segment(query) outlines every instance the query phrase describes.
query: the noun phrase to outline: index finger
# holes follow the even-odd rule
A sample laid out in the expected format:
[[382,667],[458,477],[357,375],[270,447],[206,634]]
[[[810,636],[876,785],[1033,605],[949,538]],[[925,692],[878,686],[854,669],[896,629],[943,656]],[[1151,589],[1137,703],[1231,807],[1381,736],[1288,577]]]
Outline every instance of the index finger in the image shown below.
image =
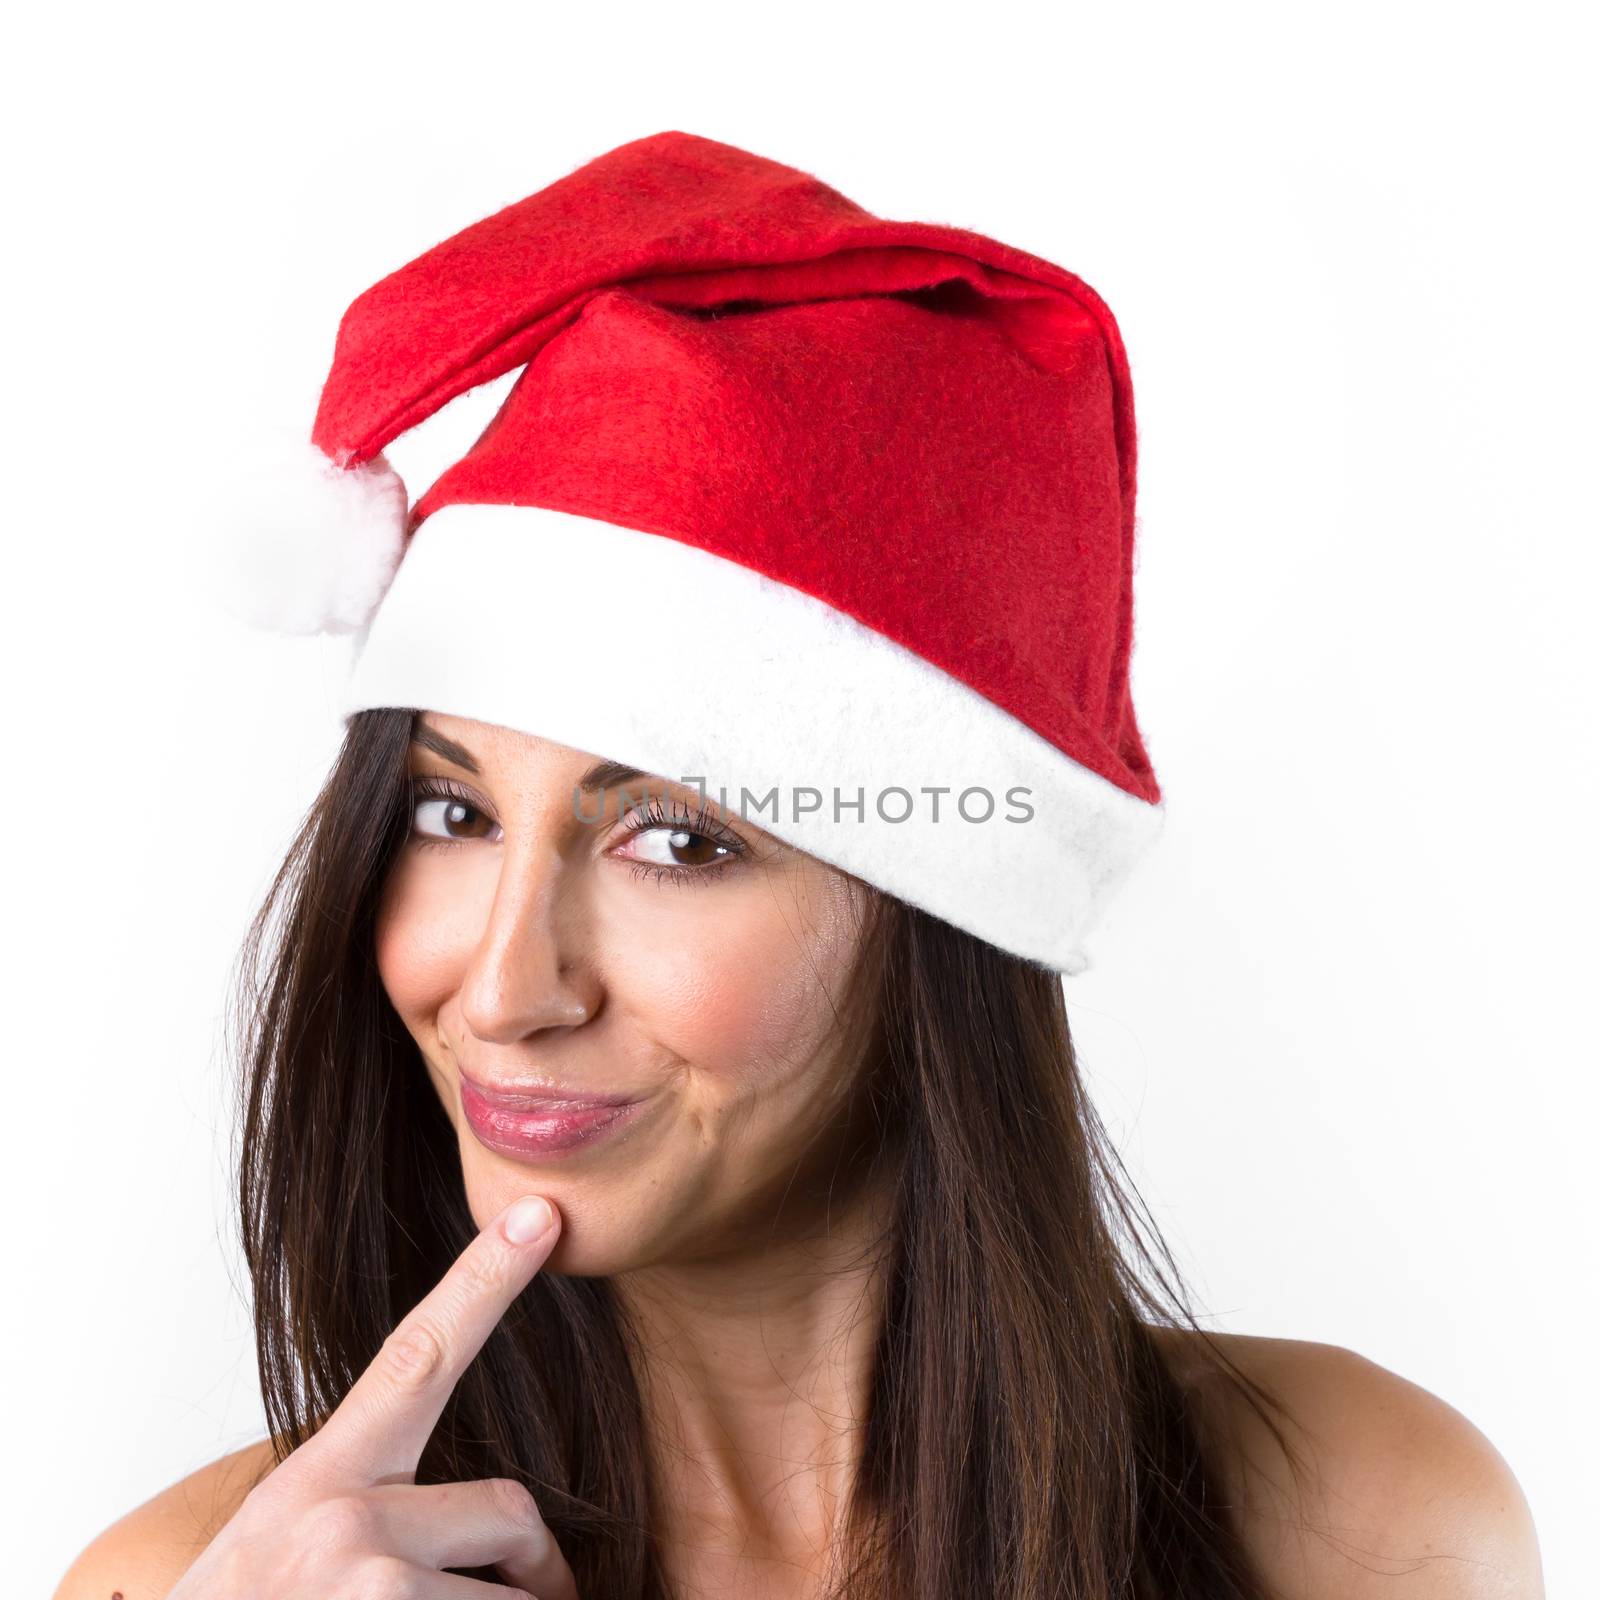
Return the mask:
[[413,1479],[421,1455],[457,1382],[503,1315],[548,1256],[559,1234],[557,1211],[544,1197],[524,1196],[493,1219],[460,1254],[436,1286],[402,1319],[320,1430],[302,1445],[319,1471],[329,1471],[339,1482],[367,1485]]

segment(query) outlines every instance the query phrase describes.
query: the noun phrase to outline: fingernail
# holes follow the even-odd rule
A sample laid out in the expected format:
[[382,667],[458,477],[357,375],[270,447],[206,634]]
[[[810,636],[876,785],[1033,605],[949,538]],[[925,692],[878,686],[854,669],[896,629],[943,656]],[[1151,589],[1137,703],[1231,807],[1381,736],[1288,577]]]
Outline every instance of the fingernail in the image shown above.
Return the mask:
[[550,1203],[542,1197],[530,1196],[517,1201],[507,1213],[504,1225],[505,1236],[513,1243],[524,1243],[539,1239],[554,1223],[554,1213]]

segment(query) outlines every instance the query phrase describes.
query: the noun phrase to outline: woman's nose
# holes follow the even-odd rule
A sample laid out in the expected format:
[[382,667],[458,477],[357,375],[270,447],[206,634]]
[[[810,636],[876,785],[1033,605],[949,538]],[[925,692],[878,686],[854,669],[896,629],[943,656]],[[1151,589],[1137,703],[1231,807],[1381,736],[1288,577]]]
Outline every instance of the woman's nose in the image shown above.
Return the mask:
[[581,882],[563,868],[562,857],[553,847],[506,856],[484,931],[462,982],[460,1000],[464,1021],[480,1039],[510,1043],[538,1030],[579,1026],[599,1010],[602,987],[592,961],[593,931]]

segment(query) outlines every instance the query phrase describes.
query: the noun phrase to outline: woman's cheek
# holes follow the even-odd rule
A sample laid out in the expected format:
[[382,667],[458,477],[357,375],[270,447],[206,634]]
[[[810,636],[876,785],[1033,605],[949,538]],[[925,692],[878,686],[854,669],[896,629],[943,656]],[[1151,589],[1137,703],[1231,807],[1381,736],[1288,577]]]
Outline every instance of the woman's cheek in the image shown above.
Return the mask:
[[[791,894],[774,894],[763,884],[737,904],[725,899],[693,937],[640,943],[627,957],[629,1008],[669,1051],[729,1091],[806,1071],[833,1018],[830,996],[838,993],[852,948],[847,919],[838,914],[835,895],[811,893],[808,903]],[[707,890],[707,904],[718,897]]]
[[616,996],[641,1030],[653,1038],[665,1053],[689,1066],[691,1080],[714,1080],[698,1085],[709,1089],[734,1074],[743,1075],[765,1060],[775,1031],[771,1015],[771,973],[733,929],[726,939],[699,948],[669,943],[643,946],[628,958],[626,994]]
[[474,905],[460,874],[430,873],[422,862],[404,861],[393,870],[380,902],[373,947],[380,977],[397,1011],[409,1022],[425,1021],[460,985],[463,974],[482,931],[485,912]]

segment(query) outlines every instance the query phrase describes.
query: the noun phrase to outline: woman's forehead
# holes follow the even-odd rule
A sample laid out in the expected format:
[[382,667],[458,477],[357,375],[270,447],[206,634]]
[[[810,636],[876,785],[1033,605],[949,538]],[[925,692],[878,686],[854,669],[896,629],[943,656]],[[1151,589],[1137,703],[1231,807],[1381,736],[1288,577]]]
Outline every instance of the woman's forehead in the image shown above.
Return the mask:
[[626,776],[644,777],[638,768],[593,752],[583,751],[531,733],[491,723],[429,711],[418,713],[412,724],[411,743],[476,774],[488,764],[570,769],[583,775],[583,787],[591,787],[602,781],[619,782]]

